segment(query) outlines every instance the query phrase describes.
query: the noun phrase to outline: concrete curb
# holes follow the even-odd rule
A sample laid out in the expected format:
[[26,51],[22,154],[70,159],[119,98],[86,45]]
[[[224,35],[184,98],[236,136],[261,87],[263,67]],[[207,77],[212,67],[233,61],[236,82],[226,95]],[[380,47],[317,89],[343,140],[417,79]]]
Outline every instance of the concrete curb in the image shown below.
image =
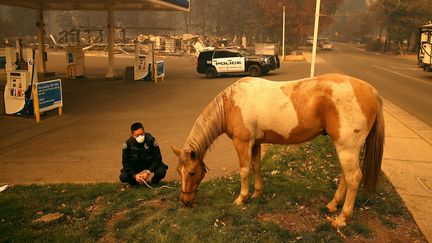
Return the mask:
[[384,115],[386,126],[386,137],[384,153],[382,165],[382,170],[391,182],[402,199],[425,237],[430,242],[432,242],[432,224],[429,222],[432,217],[432,141],[432,127],[426,124],[388,100],[384,100]]
[[305,59],[304,55],[303,54],[301,55],[289,55],[285,56],[285,58],[284,60],[281,56],[281,62],[295,62],[304,61]]

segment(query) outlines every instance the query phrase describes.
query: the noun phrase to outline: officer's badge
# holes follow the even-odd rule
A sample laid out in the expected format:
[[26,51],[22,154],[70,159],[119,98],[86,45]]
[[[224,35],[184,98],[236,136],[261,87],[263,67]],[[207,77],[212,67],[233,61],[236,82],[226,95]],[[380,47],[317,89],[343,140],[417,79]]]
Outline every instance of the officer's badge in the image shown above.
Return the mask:
[[144,144],[144,148],[147,149],[150,147],[145,143]]
[[124,143],[122,149],[127,149],[127,145],[128,144]]
[[158,144],[156,140],[154,140],[154,147],[158,147]]

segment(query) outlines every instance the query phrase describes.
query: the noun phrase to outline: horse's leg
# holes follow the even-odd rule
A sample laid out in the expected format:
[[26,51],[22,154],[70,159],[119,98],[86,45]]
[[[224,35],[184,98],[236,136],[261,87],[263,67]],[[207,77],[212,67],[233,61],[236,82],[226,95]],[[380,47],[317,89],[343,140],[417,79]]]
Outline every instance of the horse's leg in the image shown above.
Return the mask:
[[327,218],[331,221],[333,227],[337,227],[337,228],[346,226],[346,220],[352,216],[354,205],[355,200],[359,185],[362,177],[362,173],[359,164],[359,159],[360,145],[348,146],[345,144],[336,143],[336,149],[338,153],[341,166],[342,170],[342,175],[345,179],[346,190],[345,201],[341,212],[336,219]]
[[333,198],[327,205],[327,209],[332,213],[337,211],[337,206],[344,200],[346,193],[346,188],[347,190],[345,178],[343,172],[336,192]]
[[253,142],[249,141],[246,141],[238,139],[233,139],[233,144],[237,152],[239,159],[240,168],[241,186],[241,190],[239,195],[235,201],[234,200],[234,204],[238,205],[242,205],[247,198],[249,193],[249,176],[251,164],[250,165],[251,157],[251,149]]
[[261,144],[259,143],[255,143],[252,149],[252,166],[254,171],[255,177],[255,187],[254,192],[252,196],[252,198],[257,198],[261,196],[263,192],[263,180],[261,172]]

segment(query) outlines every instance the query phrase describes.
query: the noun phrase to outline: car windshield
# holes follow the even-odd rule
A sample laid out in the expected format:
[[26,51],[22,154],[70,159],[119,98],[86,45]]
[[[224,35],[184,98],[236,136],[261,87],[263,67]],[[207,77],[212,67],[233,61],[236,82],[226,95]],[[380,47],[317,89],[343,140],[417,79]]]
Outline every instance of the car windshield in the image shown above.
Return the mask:
[[239,49],[238,51],[244,56],[252,55],[255,53],[253,51],[246,49]]

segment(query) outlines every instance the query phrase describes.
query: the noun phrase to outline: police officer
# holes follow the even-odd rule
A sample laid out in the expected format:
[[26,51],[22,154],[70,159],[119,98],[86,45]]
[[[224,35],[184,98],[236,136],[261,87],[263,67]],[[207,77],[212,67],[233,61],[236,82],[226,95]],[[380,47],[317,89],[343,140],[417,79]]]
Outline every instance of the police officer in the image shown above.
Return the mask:
[[151,183],[157,184],[162,179],[165,177],[168,166],[162,162],[160,150],[155,138],[150,133],[146,133],[142,124],[138,122],[131,124],[131,137],[124,143],[122,154],[122,160],[123,168],[121,169],[120,180],[122,182],[128,183],[132,185],[143,184],[144,181],[149,182],[149,179],[152,173],[153,175]]

